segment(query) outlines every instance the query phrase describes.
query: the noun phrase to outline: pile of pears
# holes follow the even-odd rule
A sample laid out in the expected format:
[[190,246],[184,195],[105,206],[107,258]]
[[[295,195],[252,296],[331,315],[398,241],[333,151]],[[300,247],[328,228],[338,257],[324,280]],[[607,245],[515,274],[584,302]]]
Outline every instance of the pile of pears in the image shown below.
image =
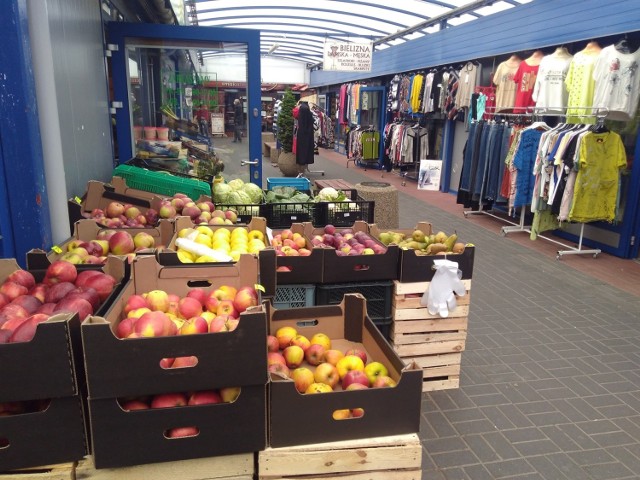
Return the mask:
[[384,232],[380,234],[380,240],[384,245],[395,244],[404,250],[414,249],[417,255],[429,255],[460,254],[464,252],[465,248],[465,244],[461,242],[457,242],[458,237],[456,233],[449,235],[442,231],[440,231],[435,234],[426,235],[423,231],[417,229],[409,236],[403,233],[390,231]]

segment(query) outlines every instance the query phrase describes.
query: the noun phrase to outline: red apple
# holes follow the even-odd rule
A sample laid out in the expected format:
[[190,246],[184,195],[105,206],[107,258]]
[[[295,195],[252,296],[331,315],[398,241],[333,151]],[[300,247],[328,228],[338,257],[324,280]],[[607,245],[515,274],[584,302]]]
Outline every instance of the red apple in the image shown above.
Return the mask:
[[98,294],[101,302],[104,302],[109,296],[113,290],[116,284],[116,279],[110,275],[98,271],[98,274],[92,276],[84,282],[84,286],[95,289]]
[[180,317],[187,319],[200,316],[202,313],[202,305],[198,299],[188,296],[181,299],[178,304],[178,312]]
[[209,333],[216,333],[221,332],[228,331],[227,324],[227,320],[230,318],[226,315],[219,315],[214,317],[209,324]]
[[206,333],[209,331],[209,326],[207,322],[204,318],[200,316],[196,316],[189,319],[185,320],[179,330],[179,335],[184,335]]
[[208,297],[208,293],[204,290],[200,288],[193,288],[187,293],[187,297],[195,298],[200,303],[202,307],[204,307],[206,303]]
[[278,340],[280,349],[284,350],[288,346],[289,346],[291,341],[297,334],[296,328],[290,327],[282,327],[276,330],[275,335]]
[[378,376],[375,380],[372,385],[372,387],[377,388],[391,388],[396,386],[396,382],[391,377],[384,375],[382,376]]
[[161,290],[154,290],[147,293],[146,300],[148,307],[153,311],[167,312],[169,308],[170,301],[169,296],[165,291]]
[[88,279],[101,273],[100,271],[96,270],[84,270],[80,272],[79,272],[75,281],[75,285],[79,287],[81,286],[85,286],[85,284]]
[[0,309],[1,311],[3,307],[10,303],[10,301],[4,294],[0,293]]
[[290,377],[291,373],[289,369],[285,364],[278,363],[274,363],[270,365],[268,365],[268,372],[271,373],[275,373],[281,376],[286,377]]
[[364,371],[356,370],[349,370],[342,379],[342,383],[341,384],[343,389],[345,390],[351,385],[355,383],[361,384],[369,388],[369,380],[367,376]]
[[47,269],[45,274],[44,283],[50,285],[63,282],[75,282],[78,275],[75,265],[65,261],[57,260],[52,263]]
[[238,312],[241,313],[253,306],[258,305],[258,292],[252,287],[248,287],[246,286],[239,289],[236,294],[233,300],[233,304]]
[[123,313],[127,316],[130,311],[135,310],[142,308],[148,307],[146,299],[140,295],[132,295],[127,298],[126,304],[123,309]]
[[304,393],[308,389],[310,385],[314,383],[314,376],[313,372],[309,369],[305,367],[300,367],[291,372],[291,377],[294,381],[296,390],[300,393]]
[[60,282],[52,285],[47,292],[45,296],[45,303],[56,303],[63,299],[68,293],[72,291],[76,288],[74,284],[69,282]]
[[329,224],[324,227],[324,233],[330,235],[334,235],[336,231],[336,227],[333,225]]
[[11,337],[12,331],[10,330],[0,329],[0,344],[4,344],[9,342],[9,338]]
[[4,295],[10,302],[20,296],[27,295],[29,290],[28,288],[20,284],[10,281],[5,281],[0,287],[0,293]]
[[35,335],[38,324],[46,321],[49,317],[49,315],[43,314],[34,314],[22,322],[13,332],[9,339],[9,343],[29,342]]
[[130,317],[126,317],[119,322],[116,327],[116,336],[121,339],[127,338],[134,332],[134,328],[136,321],[137,323],[137,318]]
[[195,405],[199,405],[216,404],[224,402],[218,391],[212,390],[206,391],[199,391],[195,392],[189,397],[188,401],[188,405],[192,406]]
[[195,367],[198,363],[198,358],[195,356],[183,356],[179,357],[176,357],[171,365],[171,369],[180,368],[188,368]]
[[100,230],[96,236],[96,239],[99,240],[103,241],[107,241],[107,248],[108,246],[108,241],[116,232],[115,230],[111,229],[102,229],[104,230]]
[[13,282],[23,286],[29,290],[35,286],[36,282],[34,276],[29,272],[25,270],[16,270],[7,277],[6,281]]
[[305,352],[310,346],[310,341],[304,335],[298,334],[291,340],[290,345],[294,345],[298,346]]
[[217,309],[220,302],[216,295],[216,291],[213,291],[208,294],[204,305],[206,307],[208,311],[215,313],[217,312]]
[[353,383],[349,385],[345,390],[349,391],[354,390],[366,389],[370,388],[360,383]]
[[42,313],[50,315],[52,315],[54,310],[57,305],[56,303],[43,303],[39,308],[36,313]]
[[366,366],[367,362],[367,353],[360,349],[354,348],[355,349],[350,349],[345,352],[345,356],[350,355],[355,355],[361,358],[361,359]]
[[187,399],[185,395],[181,393],[167,393],[165,394],[161,394],[154,396],[151,402],[151,408],[167,408],[183,406],[187,406]]
[[82,298],[86,300],[90,303],[92,307],[94,312],[99,308],[101,302],[98,294],[96,290],[90,287],[77,287],[68,293],[63,299],[78,298]]
[[142,336],[147,337],[167,336],[170,335],[177,330],[177,329],[174,323],[167,315],[162,312],[149,312],[142,315],[135,324],[134,328],[134,332]]
[[105,213],[107,217],[114,218],[118,217],[124,213],[125,209],[124,205],[122,203],[113,201],[115,202],[110,202],[105,210]]
[[219,304],[217,310],[217,315],[226,315],[230,317],[237,318],[239,315],[238,311],[235,308],[234,304],[232,300],[222,300]]
[[22,306],[30,315],[34,314],[42,306],[42,302],[37,298],[33,296],[29,295],[21,295],[13,300],[11,303]]
[[283,351],[283,355],[285,359],[287,367],[291,369],[294,369],[300,366],[303,361],[305,357],[304,350],[300,347],[296,345],[290,345]]
[[71,299],[66,298],[62,299],[56,306],[54,309],[54,314],[66,312],[74,313],[78,313],[80,321],[84,321],[88,316],[93,314],[93,308],[91,304],[87,300],[83,298],[76,297]]
[[166,437],[171,438],[177,438],[194,437],[199,435],[199,429],[193,425],[189,427],[178,427],[170,429],[166,433]]
[[144,410],[149,409],[149,405],[146,403],[140,400],[130,400],[121,404],[121,408],[125,411],[133,411]]
[[267,335],[267,348],[268,352],[278,352],[279,350],[279,345],[278,340],[275,336],[271,335]]
[[267,361],[268,365],[273,365],[271,364],[279,363],[286,366],[286,360],[282,354],[278,352],[268,352],[267,355]]
[[324,356],[325,352],[325,346],[318,344],[312,344],[305,353],[305,358],[308,363],[315,366],[320,365],[323,361]]
[[314,379],[316,383],[323,383],[330,386],[333,390],[340,380],[340,376],[336,367],[327,362],[324,362],[317,366],[314,372]]
[[132,237],[128,232],[124,231],[117,231],[109,240],[109,248],[111,253],[115,255],[125,255],[131,253],[135,250],[135,246],[134,241]]
[[324,354],[324,361],[328,362],[335,366],[338,362],[340,360],[344,357],[344,353],[342,351],[335,349],[329,349],[331,350],[326,350]]

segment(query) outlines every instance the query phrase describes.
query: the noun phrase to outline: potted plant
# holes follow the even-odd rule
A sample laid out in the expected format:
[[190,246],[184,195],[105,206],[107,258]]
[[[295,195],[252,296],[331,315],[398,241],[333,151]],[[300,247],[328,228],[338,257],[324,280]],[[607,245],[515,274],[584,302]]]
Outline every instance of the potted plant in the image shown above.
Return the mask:
[[296,100],[291,90],[287,89],[283,97],[280,111],[278,115],[277,123],[277,138],[281,146],[281,152],[278,158],[278,167],[285,176],[295,176],[299,173],[296,163],[296,157],[293,151],[294,120],[293,111],[296,105]]

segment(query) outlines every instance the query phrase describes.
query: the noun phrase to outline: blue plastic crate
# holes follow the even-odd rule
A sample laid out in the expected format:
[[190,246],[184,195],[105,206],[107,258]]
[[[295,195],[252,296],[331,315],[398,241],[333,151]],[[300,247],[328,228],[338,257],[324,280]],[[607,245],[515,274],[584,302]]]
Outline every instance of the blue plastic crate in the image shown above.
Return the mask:
[[279,309],[300,308],[314,306],[315,298],[315,285],[309,284],[301,284],[297,285],[278,285],[276,288],[275,295],[272,300],[272,304]]
[[309,179],[303,177],[297,178],[273,177],[271,178],[267,178],[267,190],[271,190],[275,187],[280,186],[284,186],[293,187],[301,191],[311,191],[311,183]]

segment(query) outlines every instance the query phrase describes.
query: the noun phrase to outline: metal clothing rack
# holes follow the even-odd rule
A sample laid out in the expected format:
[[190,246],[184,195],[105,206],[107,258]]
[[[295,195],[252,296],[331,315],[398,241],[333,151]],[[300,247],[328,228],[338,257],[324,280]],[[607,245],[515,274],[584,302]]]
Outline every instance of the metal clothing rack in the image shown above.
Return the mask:
[[[512,222],[494,214],[492,210],[465,211],[463,214],[467,219],[469,215],[474,215],[481,214],[489,216],[510,224],[510,226],[503,226],[500,231],[501,235],[506,237],[509,233],[516,232],[523,232],[531,234],[531,226],[525,226],[526,207],[524,205],[520,211],[520,219],[518,223]],[[595,258],[601,253],[601,249],[583,249],[584,228],[585,224],[582,223],[577,247],[576,248],[543,235],[536,236],[566,248],[566,250],[558,250],[556,259],[561,260],[564,255],[586,254],[591,255]],[[525,113],[494,113],[493,116],[498,116],[521,117],[525,116],[536,117],[541,116],[566,117],[566,113],[567,107],[547,107],[541,108],[531,107],[527,107]],[[577,109],[592,110],[592,113],[588,115],[575,115],[583,118],[588,117],[596,117],[597,124],[601,124],[609,113],[608,108],[596,107],[571,107],[571,109]],[[565,110],[565,113],[558,113],[559,110]],[[546,112],[548,109],[557,112]]]

